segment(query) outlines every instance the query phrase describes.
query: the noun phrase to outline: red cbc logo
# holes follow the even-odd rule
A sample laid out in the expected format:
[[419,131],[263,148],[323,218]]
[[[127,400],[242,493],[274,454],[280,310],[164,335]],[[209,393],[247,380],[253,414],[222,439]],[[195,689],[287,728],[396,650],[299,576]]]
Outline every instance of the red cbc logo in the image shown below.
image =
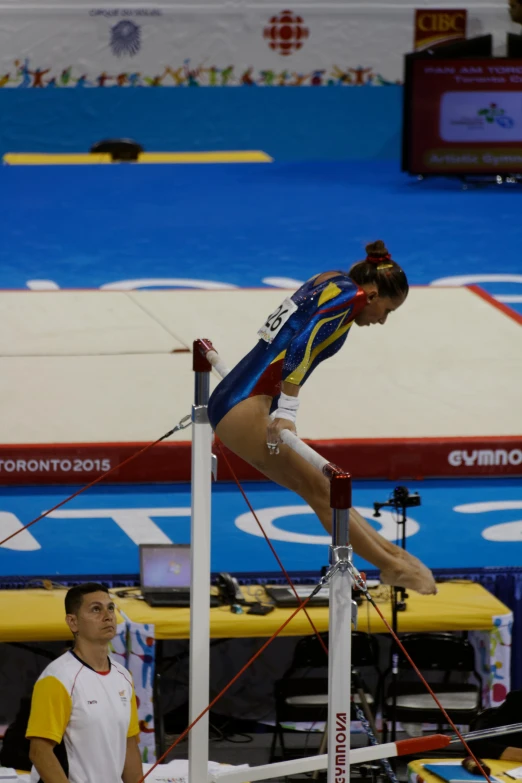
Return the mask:
[[264,38],[268,41],[270,47],[281,55],[286,56],[290,55],[301,48],[305,39],[309,37],[309,29],[305,26],[301,17],[289,10],[284,10],[279,15],[273,16],[270,20],[269,25],[265,27],[263,34]]

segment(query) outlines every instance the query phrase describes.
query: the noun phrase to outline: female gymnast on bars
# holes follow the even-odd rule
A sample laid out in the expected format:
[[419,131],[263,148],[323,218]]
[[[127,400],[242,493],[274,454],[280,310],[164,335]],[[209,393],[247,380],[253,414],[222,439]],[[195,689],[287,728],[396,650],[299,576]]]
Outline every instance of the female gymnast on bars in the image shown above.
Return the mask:
[[[282,429],[295,430],[300,388],[320,362],[335,354],[342,346],[353,323],[362,326],[385,323],[389,315],[405,302],[409,288],[405,273],[391,257],[383,242],[379,240],[366,246],[367,259],[354,264],[349,272],[331,271],[314,276],[270,315],[259,332],[257,344],[217,386],[210,399],[208,411],[211,424],[218,437],[227,447],[270,479],[300,495],[316,513],[325,528],[331,533],[331,510],[329,500],[329,479],[279,440]],[[433,574],[421,561],[385,539],[353,508],[350,513],[350,537],[354,551],[380,569],[382,582],[413,589],[424,594],[437,593]]]

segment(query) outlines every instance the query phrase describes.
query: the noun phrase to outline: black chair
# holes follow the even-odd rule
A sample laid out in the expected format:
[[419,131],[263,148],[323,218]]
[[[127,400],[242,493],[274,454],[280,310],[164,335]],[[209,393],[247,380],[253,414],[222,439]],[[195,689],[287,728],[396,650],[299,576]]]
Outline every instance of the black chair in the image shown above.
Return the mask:
[[90,149],[90,153],[94,153],[98,154],[105,153],[110,154],[113,161],[134,161],[138,160],[139,154],[144,152],[144,148],[134,140],[122,138],[124,139],[108,139],[102,140],[94,144]]
[[[449,633],[417,634],[413,633],[401,636],[401,642],[455,724],[469,725],[482,709],[482,679],[476,670],[474,650],[468,639]],[[388,721],[394,720],[403,724],[435,723],[441,731],[446,722],[444,717],[424,685],[419,679],[403,652],[398,650],[398,674],[396,682],[389,682],[392,672],[391,665],[384,674],[381,685],[383,696],[383,741],[385,741]],[[475,678],[475,682],[468,682],[471,675]],[[393,705],[394,693],[396,701],[395,711]]]
[[[296,646],[291,664],[282,679],[275,682],[274,689],[276,720],[270,755],[270,764],[275,760],[277,744],[280,744],[282,759],[287,758],[287,752],[284,741],[284,733],[291,730],[283,725],[290,722],[326,722],[328,713],[328,657],[316,636],[303,637]],[[368,686],[362,675],[360,670],[370,666],[375,672],[377,684],[381,678],[378,665],[379,649],[376,637],[360,632],[352,632],[352,699],[351,720],[359,719],[354,705],[360,706],[372,722],[377,704],[376,689]],[[328,648],[328,634],[321,634],[324,643]]]
[[[497,707],[486,709],[477,716],[470,725],[470,731],[486,730],[519,723],[522,712],[522,690],[515,690],[508,693],[504,702]],[[508,748],[522,749],[522,730],[504,735],[494,736],[485,736],[480,739],[472,740],[467,743],[474,754],[480,758],[495,759],[500,759]]]

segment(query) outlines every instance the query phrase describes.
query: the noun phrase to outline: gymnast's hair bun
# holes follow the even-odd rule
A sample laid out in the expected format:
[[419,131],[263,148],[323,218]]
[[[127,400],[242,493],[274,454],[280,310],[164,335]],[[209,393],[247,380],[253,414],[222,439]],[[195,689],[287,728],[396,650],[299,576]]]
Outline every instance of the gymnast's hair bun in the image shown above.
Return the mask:
[[367,244],[365,249],[368,259],[380,259],[390,257],[389,251],[386,247],[385,243],[381,240],[377,240],[373,242],[368,244]]

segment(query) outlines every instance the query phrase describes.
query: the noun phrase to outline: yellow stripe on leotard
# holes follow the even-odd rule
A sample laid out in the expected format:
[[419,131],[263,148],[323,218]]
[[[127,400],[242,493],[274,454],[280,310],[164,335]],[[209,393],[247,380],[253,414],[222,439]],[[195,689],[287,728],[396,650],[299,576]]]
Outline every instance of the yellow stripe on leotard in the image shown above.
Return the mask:
[[286,349],[282,351],[271,363],[272,364],[276,363],[284,358],[286,354]]
[[341,293],[341,289],[334,283],[330,282],[325,288],[322,292],[319,298],[317,308],[321,307],[325,303],[329,301]]
[[331,334],[328,338],[318,345],[312,351],[312,346],[317,333],[324,324],[339,318],[342,320],[345,316],[346,312],[327,318],[323,319],[317,323],[312,332],[308,342],[304,357],[301,363],[294,369],[290,375],[283,379],[284,381],[298,386],[302,381],[310,365],[315,359],[319,353],[338,339],[352,326],[353,320],[348,323]]
[[[337,285],[333,283],[329,283],[322,292],[318,301],[318,307],[320,307],[325,303],[336,297],[340,292],[341,294],[341,289]],[[286,352],[286,348],[270,363],[273,364],[285,358]],[[313,342],[313,335],[311,339]],[[314,335],[317,333],[314,331]],[[331,319],[325,319],[328,320],[333,320]]]

